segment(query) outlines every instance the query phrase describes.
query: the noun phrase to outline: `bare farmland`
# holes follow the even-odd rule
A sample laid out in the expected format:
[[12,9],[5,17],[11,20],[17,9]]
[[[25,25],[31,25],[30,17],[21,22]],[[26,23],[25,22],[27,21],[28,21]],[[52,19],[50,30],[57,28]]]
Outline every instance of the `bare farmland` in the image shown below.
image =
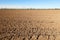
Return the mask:
[[27,10],[23,9],[25,10],[21,9],[20,10],[18,9],[9,9],[11,10],[7,9],[4,9],[0,10],[0,40],[60,40],[60,10],[28,10],[26,9]]

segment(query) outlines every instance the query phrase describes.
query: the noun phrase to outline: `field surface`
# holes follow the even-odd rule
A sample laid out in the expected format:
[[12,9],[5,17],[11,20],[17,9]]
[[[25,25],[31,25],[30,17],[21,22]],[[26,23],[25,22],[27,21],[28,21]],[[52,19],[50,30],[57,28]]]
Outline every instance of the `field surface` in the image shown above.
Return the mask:
[[36,10],[29,9],[31,10],[25,9],[0,9],[0,40],[60,40],[60,10],[50,10],[52,9],[48,10],[43,10],[45,9],[41,10],[35,9]]

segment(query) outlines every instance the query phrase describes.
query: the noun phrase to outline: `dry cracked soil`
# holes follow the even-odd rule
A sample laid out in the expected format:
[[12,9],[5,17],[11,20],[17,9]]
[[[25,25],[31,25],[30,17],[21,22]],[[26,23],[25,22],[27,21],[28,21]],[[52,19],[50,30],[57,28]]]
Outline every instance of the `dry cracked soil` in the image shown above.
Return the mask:
[[21,9],[20,10],[18,9],[1,9],[0,12],[0,40],[60,40],[60,10],[31,10],[23,9],[25,10]]

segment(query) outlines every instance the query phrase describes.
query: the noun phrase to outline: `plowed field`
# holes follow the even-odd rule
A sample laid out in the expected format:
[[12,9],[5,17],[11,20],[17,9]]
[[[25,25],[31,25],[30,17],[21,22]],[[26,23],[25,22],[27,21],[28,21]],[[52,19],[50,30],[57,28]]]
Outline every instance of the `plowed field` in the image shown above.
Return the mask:
[[25,9],[0,9],[0,40],[60,40],[60,10],[50,10],[52,9],[48,10],[43,10],[45,9],[41,10],[34,9],[36,10],[29,9],[31,10]]

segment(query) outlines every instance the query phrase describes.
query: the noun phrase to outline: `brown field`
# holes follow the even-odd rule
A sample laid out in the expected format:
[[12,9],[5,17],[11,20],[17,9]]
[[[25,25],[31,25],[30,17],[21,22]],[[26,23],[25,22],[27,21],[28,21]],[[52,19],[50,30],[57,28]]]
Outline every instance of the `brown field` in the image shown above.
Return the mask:
[[42,10],[34,9],[36,10],[30,9],[31,10],[25,9],[0,9],[0,40],[60,40],[60,10],[55,10],[49,9],[51,10],[46,10],[42,9],[44,10],[40,9]]

